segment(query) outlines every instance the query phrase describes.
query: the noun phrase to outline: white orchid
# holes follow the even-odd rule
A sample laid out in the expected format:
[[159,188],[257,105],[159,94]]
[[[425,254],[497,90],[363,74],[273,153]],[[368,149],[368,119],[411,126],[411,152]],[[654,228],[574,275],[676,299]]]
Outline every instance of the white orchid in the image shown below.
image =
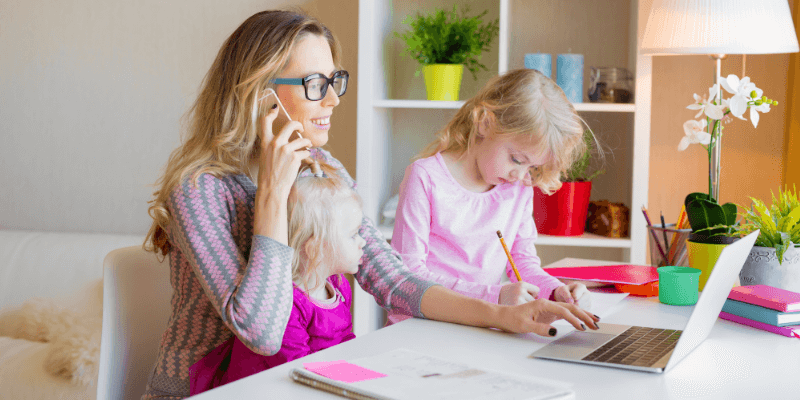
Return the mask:
[[[694,102],[686,108],[693,110],[699,110],[694,118],[698,118],[704,114],[707,118],[700,121],[688,120],[684,125],[685,136],[681,140],[678,149],[683,150],[687,148],[689,144],[696,143],[713,146],[716,141],[716,133],[723,123],[731,122],[730,115],[745,121],[743,114],[750,108],[750,120],[755,128],[759,121],[760,113],[770,112],[770,106],[779,104],[763,95],[763,90],[759,88],[746,77],[740,78],[733,74],[729,74],[726,78],[718,77],[719,83],[709,88],[707,99],[693,93]],[[734,96],[727,99],[722,98],[719,92],[721,87]]]
[[711,134],[706,131],[707,121],[704,119],[699,121],[691,120],[686,121],[683,126],[684,127],[685,135],[681,140],[678,147],[679,152],[684,150],[690,145],[688,144],[699,143],[705,145],[709,145],[711,138]]
[[693,95],[695,103],[689,105],[686,109],[700,110],[695,117],[696,118],[700,117],[704,112],[710,119],[722,119],[724,115],[724,109],[722,106],[714,104],[714,101],[718,93],[718,84],[716,84],[709,89],[709,93],[708,100],[705,100],[696,94]]

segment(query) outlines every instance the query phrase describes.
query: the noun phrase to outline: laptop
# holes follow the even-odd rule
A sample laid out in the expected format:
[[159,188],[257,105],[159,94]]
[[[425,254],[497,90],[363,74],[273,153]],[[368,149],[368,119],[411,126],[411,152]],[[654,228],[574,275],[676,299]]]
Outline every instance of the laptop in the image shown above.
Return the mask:
[[758,229],[723,249],[684,329],[680,330],[603,323],[599,323],[600,330],[575,331],[546,345],[529,356],[531,357],[659,373],[670,370],[689,354],[708,336],[739,273],[759,233]]

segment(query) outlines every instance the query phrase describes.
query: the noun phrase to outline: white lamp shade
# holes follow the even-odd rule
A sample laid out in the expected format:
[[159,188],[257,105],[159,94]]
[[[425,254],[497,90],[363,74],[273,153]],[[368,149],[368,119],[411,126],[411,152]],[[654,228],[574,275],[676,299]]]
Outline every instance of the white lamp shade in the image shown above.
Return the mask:
[[798,41],[787,0],[654,0],[648,20],[640,51],[644,54],[764,54],[798,52]]

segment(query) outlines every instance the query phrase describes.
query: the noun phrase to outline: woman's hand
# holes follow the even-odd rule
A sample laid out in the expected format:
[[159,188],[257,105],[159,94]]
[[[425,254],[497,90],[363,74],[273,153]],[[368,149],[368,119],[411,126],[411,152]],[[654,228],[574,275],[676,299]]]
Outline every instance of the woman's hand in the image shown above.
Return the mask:
[[556,328],[549,325],[555,321],[563,318],[577,329],[583,331],[587,326],[592,329],[598,329],[597,322],[600,318],[572,304],[554,302],[544,299],[539,299],[517,306],[505,306],[500,310],[498,323],[496,327],[506,331],[515,333],[532,332],[542,336],[555,336],[557,332]]
[[553,298],[558,302],[573,304],[577,303],[581,307],[585,309],[589,308],[591,304],[591,294],[583,283],[573,282],[568,284],[561,286],[554,290],[554,294]]
[[310,152],[306,148],[313,146],[310,140],[303,138],[298,138],[290,142],[289,138],[294,131],[303,132],[303,127],[301,123],[294,121],[288,121],[276,136],[273,132],[273,123],[279,114],[277,104],[261,120],[259,158],[258,191],[267,190],[271,193],[275,192],[287,195],[292,185],[297,176],[302,160],[310,156]]
[[306,148],[312,145],[310,140],[303,138],[288,141],[293,131],[304,131],[301,123],[292,121],[288,122],[277,135],[273,134],[272,125],[278,114],[277,103],[274,108],[261,119],[259,153],[257,187],[255,202],[253,234],[269,237],[283,244],[288,244],[288,228],[287,211],[288,196],[292,185],[297,177],[302,160],[310,156],[310,152]]
[[527,282],[520,281],[518,282],[510,283],[506,284],[501,288],[498,299],[498,304],[513,306],[523,304],[535,300],[539,293],[540,289],[536,286]]

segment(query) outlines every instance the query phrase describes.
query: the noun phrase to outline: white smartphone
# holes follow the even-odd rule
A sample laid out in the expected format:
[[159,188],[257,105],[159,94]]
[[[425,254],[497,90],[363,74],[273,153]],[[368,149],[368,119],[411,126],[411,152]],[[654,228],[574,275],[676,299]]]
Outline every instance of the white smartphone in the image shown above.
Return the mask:
[[[294,121],[288,113],[282,104],[276,92],[271,88],[267,88],[266,91],[267,93],[258,100],[261,101],[272,95],[275,99],[277,103],[280,108],[284,113],[289,121]],[[322,177],[323,175],[320,168],[318,164],[314,161],[312,165],[312,171],[315,176]],[[295,134],[300,138],[304,138],[297,130],[292,133]],[[310,150],[307,147],[303,150]]]
[[[284,113],[289,121],[294,121],[288,113],[282,104],[276,92],[271,88],[267,88],[266,91],[267,93],[258,100],[260,101],[265,100],[270,96],[274,96],[277,104]],[[298,136],[298,137],[302,138],[302,135],[297,131],[292,132]]]

